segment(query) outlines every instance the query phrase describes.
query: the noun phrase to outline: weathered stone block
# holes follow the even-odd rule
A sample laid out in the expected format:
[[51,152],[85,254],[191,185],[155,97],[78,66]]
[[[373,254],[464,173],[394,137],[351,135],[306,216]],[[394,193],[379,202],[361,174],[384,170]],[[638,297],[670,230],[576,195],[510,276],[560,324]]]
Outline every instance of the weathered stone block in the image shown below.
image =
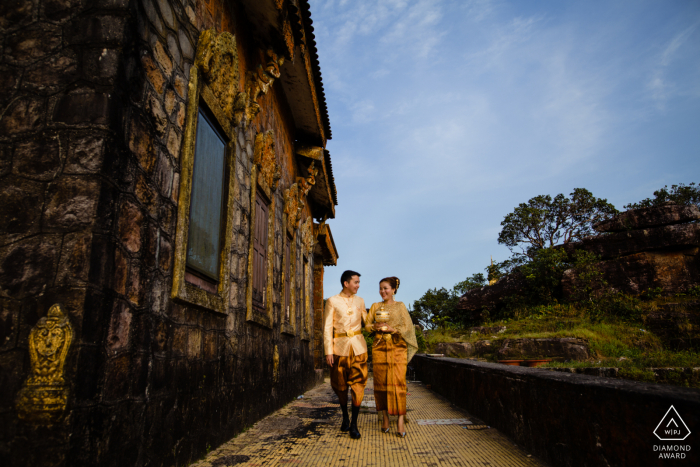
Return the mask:
[[694,205],[686,206],[669,203],[665,205],[631,210],[622,213],[608,220],[597,223],[593,226],[596,231],[601,232],[618,232],[691,222],[700,219],[700,208]]
[[165,96],[165,113],[169,116],[171,116],[175,107],[177,103],[174,91],[167,89]]
[[36,180],[47,181],[54,179],[58,173],[61,167],[61,158],[59,140],[58,135],[48,135],[17,144],[14,157],[14,169],[16,173],[24,177]]
[[167,140],[166,146],[170,154],[177,160],[179,159],[182,136],[174,127],[170,127],[168,131]]
[[145,278],[138,264],[132,263],[129,273],[127,287],[127,298],[133,305],[140,306],[143,302],[143,298],[147,287],[145,283]]
[[173,64],[164,47],[160,41],[155,43],[153,49],[153,53],[155,60],[158,64],[168,80],[169,80],[172,74],[173,70]]
[[109,331],[106,342],[107,349],[112,352],[116,352],[127,348],[129,344],[129,339],[132,320],[132,314],[129,305],[120,300],[115,301],[111,317]]
[[157,213],[158,201],[158,194],[148,183],[147,179],[139,172],[134,192],[137,198],[148,211],[150,215],[155,217]]
[[176,29],[176,21],[171,6],[167,0],[156,0],[163,19],[167,26],[172,29]]
[[96,209],[99,197],[99,182],[81,177],[64,177],[57,183],[50,185],[47,195],[48,201],[44,211],[44,226],[48,228],[66,230],[76,230],[89,226],[94,222]]
[[549,358],[566,361],[574,360],[579,361],[587,360],[589,356],[587,343],[584,340],[575,338],[557,338],[535,339],[522,338],[524,339],[505,339],[502,346],[497,352],[498,359],[516,359],[539,358]]
[[71,137],[69,145],[66,165],[64,169],[64,173],[69,174],[79,174],[96,173],[100,171],[103,161],[105,139],[103,135],[95,135],[89,134],[87,135],[75,135]]
[[174,88],[177,93],[182,99],[186,99],[187,95],[188,85],[186,78],[179,73],[176,73],[174,78],[173,85]]
[[141,58],[141,62],[146,75],[147,79],[151,84],[155,90],[158,95],[162,95],[166,81],[164,76],[151,57],[147,55],[143,55]]
[[9,298],[20,299],[42,293],[48,287],[53,284],[59,252],[60,236],[51,235],[40,235],[15,242],[0,249],[0,296]]
[[56,53],[62,45],[61,34],[61,27],[45,23],[39,23],[33,26],[21,29],[18,32],[7,37],[5,44],[5,56],[12,62],[19,64],[27,64]]
[[88,232],[68,233],[64,238],[61,250],[61,254],[58,267],[56,283],[60,285],[70,285],[76,282],[81,283],[87,282],[90,268],[90,256],[92,235]]
[[130,395],[130,383],[133,379],[133,375],[131,369],[131,354],[122,354],[108,360],[106,364],[105,372],[104,395],[104,399],[112,401],[117,401],[125,398]]
[[140,208],[135,204],[128,200],[123,202],[120,209],[118,225],[118,233],[120,239],[128,251],[132,253],[136,253],[140,251],[142,242],[142,228],[144,221],[144,216]]
[[168,50],[173,58],[174,65],[181,67],[182,65],[182,61],[181,54],[179,48],[178,41],[174,34],[169,33],[167,37],[167,42]]
[[168,273],[170,271],[172,264],[172,245],[170,241],[163,235],[160,236],[159,259],[159,267],[164,273]]
[[96,44],[119,45],[124,39],[124,34],[127,18],[120,16],[111,16],[90,16],[77,18],[67,25],[65,36],[70,44],[87,44],[92,45]]
[[44,0],[42,3],[42,12],[47,18],[55,21],[64,19],[79,12],[83,3],[83,0]]
[[140,165],[146,172],[150,174],[154,167],[156,158],[151,134],[146,122],[139,118],[134,118],[131,123],[128,135],[129,140],[129,149],[135,154]]
[[443,354],[446,356],[451,357],[464,358],[472,356],[474,353],[474,349],[471,343],[458,342],[456,343],[438,343],[435,348],[435,352]]
[[0,66],[0,89],[3,89],[3,93],[0,93],[0,104],[4,104],[13,98],[17,88],[22,70],[18,68],[12,67]]
[[39,97],[27,96],[15,100],[0,119],[0,134],[10,135],[40,129],[44,122],[45,106],[45,100]]
[[0,28],[5,29],[21,26],[23,23],[31,21],[33,12],[34,2],[30,0],[6,0],[0,3]]
[[72,50],[64,50],[59,54],[53,55],[31,66],[25,71],[22,82],[22,89],[42,93],[55,93],[64,87],[73,82],[78,78],[78,62],[77,55]]
[[121,249],[117,248],[114,254],[114,260],[113,287],[117,293],[124,295],[126,294],[127,281],[129,273],[129,258]]
[[18,178],[9,178],[4,180],[0,190],[0,228],[0,246],[16,238],[38,232],[40,224],[41,208],[43,204],[45,184]]
[[178,32],[179,45],[182,51],[184,57],[189,61],[193,61],[194,57],[194,49],[185,29],[181,28]]
[[[162,137],[165,133],[168,122],[168,115],[171,113],[164,110],[159,98],[154,93],[149,93],[146,102],[146,109],[150,116],[158,135]],[[167,94],[166,96],[166,106],[167,104]]]
[[179,198],[179,186],[180,174],[178,173],[174,173],[173,178],[172,189],[170,199],[177,205]]
[[96,82],[104,84],[112,84],[117,75],[117,71],[120,63],[121,54],[119,49],[111,48],[101,48],[87,49],[83,52],[82,70],[84,78],[92,82]]
[[87,89],[83,89],[64,95],[56,106],[54,117],[54,121],[71,125],[78,124],[86,124],[105,125],[109,124],[110,98],[109,94],[97,92]]

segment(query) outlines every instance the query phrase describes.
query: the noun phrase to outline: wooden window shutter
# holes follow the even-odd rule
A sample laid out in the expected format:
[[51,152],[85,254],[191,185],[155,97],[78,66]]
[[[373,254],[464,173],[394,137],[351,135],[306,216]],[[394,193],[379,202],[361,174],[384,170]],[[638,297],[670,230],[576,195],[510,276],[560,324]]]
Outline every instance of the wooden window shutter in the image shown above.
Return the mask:
[[290,246],[293,240],[287,236],[286,239],[284,256],[285,254],[285,263],[284,267],[285,275],[285,296],[284,303],[285,307],[284,310],[285,321],[288,322],[290,321],[291,291],[291,282],[290,278],[291,268],[291,250]]
[[266,282],[267,276],[266,272],[267,260],[266,262],[268,231],[268,206],[266,202],[259,192],[257,192],[255,206],[255,234],[253,242],[254,257],[253,260],[253,305],[259,308],[264,308],[266,299],[265,294]]

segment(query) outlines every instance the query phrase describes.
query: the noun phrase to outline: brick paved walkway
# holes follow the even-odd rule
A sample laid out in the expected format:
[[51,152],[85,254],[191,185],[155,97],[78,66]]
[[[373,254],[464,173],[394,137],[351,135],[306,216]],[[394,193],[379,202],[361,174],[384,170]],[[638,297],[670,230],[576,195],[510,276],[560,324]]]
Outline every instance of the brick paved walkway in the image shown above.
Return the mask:
[[419,383],[409,383],[407,402],[407,437],[403,439],[397,436],[395,419],[392,419],[391,432],[386,434],[380,431],[380,419],[374,408],[372,382],[371,378],[367,386],[364,407],[358,419],[358,425],[363,437],[359,440],[352,440],[348,434],[339,431],[341,415],[328,381],[308,392],[304,396],[260,421],[248,430],[226,443],[192,466],[201,467],[251,466],[393,466],[539,466],[543,465],[514,445],[505,436],[447,402]]

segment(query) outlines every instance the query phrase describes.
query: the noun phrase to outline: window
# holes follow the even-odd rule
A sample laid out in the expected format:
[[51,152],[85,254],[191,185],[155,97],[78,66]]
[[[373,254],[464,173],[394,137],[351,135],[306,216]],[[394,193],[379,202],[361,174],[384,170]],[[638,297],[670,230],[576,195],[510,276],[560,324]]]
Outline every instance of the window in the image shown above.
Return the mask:
[[302,329],[307,333],[309,329],[309,298],[308,294],[309,276],[309,264],[308,260],[305,256],[303,259],[302,276],[301,306],[302,324]]
[[285,279],[284,284],[284,322],[289,323],[291,318],[291,314],[290,310],[291,304],[291,289],[290,285],[291,263],[291,244],[293,240],[291,237],[287,236],[287,240],[285,243],[284,258],[284,275]]
[[259,191],[256,193],[255,208],[255,224],[253,246],[253,306],[263,311],[266,305],[267,265],[268,224],[269,220],[268,214],[269,208],[267,202]]
[[[238,82],[238,60],[233,36],[228,33],[217,34],[212,29],[205,33],[208,40],[199,41],[197,55],[209,57],[209,68],[200,68],[200,64],[195,64],[190,72],[183,139],[179,156],[180,164],[180,181],[177,208],[177,222],[174,241],[172,298],[213,312],[228,313],[230,284],[226,279],[231,263],[230,249],[234,234],[233,223],[236,190],[235,165],[235,129],[232,125],[233,117],[228,110],[229,94],[214,94],[213,89],[219,89],[222,82]],[[207,70],[222,70],[213,75]]]
[[[221,245],[221,225],[224,190],[224,169],[226,145],[223,136],[215,127],[211,119],[200,109],[198,117],[196,142],[194,159],[186,267],[197,275],[218,283]],[[187,280],[201,286],[205,285],[204,281]]]

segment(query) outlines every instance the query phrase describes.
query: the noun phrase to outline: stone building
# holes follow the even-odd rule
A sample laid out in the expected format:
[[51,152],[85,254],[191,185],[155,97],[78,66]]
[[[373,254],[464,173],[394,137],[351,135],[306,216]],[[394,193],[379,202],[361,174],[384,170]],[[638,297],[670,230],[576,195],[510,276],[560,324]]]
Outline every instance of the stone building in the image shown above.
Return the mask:
[[324,265],[335,265],[338,256],[326,220],[334,218],[337,197],[326,142],[331,136],[308,2],[304,0],[8,0],[0,3],[1,62],[0,95],[0,455],[3,465],[186,465],[315,384],[321,371],[320,321]]

